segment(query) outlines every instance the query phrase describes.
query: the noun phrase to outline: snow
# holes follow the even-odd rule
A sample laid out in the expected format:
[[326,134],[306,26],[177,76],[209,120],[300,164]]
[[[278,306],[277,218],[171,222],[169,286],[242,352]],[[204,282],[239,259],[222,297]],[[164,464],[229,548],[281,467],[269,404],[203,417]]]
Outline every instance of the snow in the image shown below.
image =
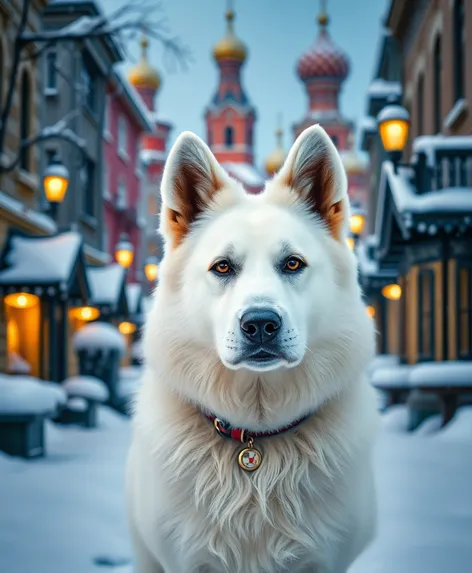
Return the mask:
[[464,406],[459,408],[454,417],[438,436],[439,439],[444,440],[454,440],[472,443],[472,406]]
[[128,283],[126,286],[126,293],[128,304],[128,309],[131,314],[137,314],[139,305],[140,299],[142,295],[142,286],[138,283]]
[[151,132],[154,130],[154,120],[152,115],[139,94],[133,86],[129,82],[124,73],[115,67],[114,72],[128,100],[136,110],[139,116],[140,122],[145,128],[146,131]]
[[455,361],[440,362],[424,363],[416,365],[411,369],[410,380],[411,385],[430,386],[445,386],[472,387],[472,362],[464,361],[457,362]]
[[85,350],[91,351],[101,349],[113,349],[120,350],[121,354],[125,352],[125,340],[123,336],[114,325],[98,321],[83,326],[74,336],[73,344],[76,351]]
[[463,98],[457,100],[447,115],[444,120],[444,126],[450,129],[454,125],[457,120],[467,109],[467,100]]
[[0,284],[18,284],[22,283],[43,284],[58,283],[69,280],[82,244],[82,237],[76,232],[67,232],[52,237],[36,238],[17,236],[13,236],[11,240],[11,249],[6,256],[6,263],[10,266],[0,272]]
[[126,271],[118,262],[104,267],[89,267],[87,270],[87,275],[90,285],[93,303],[96,304],[104,304],[117,305],[120,294],[125,278]]
[[408,111],[400,105],[387,105],[381,110],[377,116],[377,123],[393,120],[402,120],[409,121],[410,117]]
[[394,82],[385,80],[381,78],[375,78],[371,83],[367,91],[367,95],[372,97],[379,98],[386,98],[392,95],[401,96],[402,92],[402,85],[398,82]]
[[49,388],[47,384],[40,382],[32,377],[10,376],[4,374],[0,374],[0,414],[10,414],[23,415],[27,414],[50,415],[54,414],[60,402],[57,389],[53,388]]
[[172,122],[169,118],[159,111],[153,111],[155,112],[150,112],[150,114],[153,120],[156,124],[160,124],[166,126],[172,126]]
[[412,366],[408,365],[399,364],[388,366],[379,367],[372,373],[372,383],[375,387],[384,389],[394,388],[400,386],[402,387],[409,386]]
[[376,355],[369,365],[367,369],[367,373],[371,375],[376,370],[381,367],[394,366],[399,363],[399,358],[397,355],[385,354],[379,354],[381,355]]
[[68,410],[75,412],[86,412],[88,408],[88,401],[83,398],[79,397],[75,397],[69,399],[66,405]]
[[414,431],[415,435],[420,436],[428,436],[434,434],[440,430],[442,423],[442,416],[438,414],[433,414],[435,415],[430,416],[420,424],[420,426]]
[[16,352],[13,351],[8,353],[8,372],[16,374],[29,374],[31,370],[31,365]]
[[164,163],[167,157],[167,152],[163,151],[156,150],[150,149],[142,149],[140,152],[140,159],[146,166],[155,161],[157,162]]
[[39,230],[49,233],[53,233],[57,230],[56,225],[52,219],[47,215],[28,208],[21,202],[0,191],[0,208],[17,217],[34,225]]
[[69,397],[79,397],[87,400],[101,402],[106,402],[109,398],[109,392],[107,387],[102,380],[99,379],[92,376],[77,376],[66,379],[63,383],[64,388]]
[[103,265],[107,265],[111,262],[112,258],[110,254],[99,250],[87,244],[84,244],[84,254],[89,257],[97,261]]
[[416,138],[413,143],[413,154],[417,154],[422,153],[426,154],[428,163],[431,166],[435,166],[436,152],[438,149],[443,150],[468,150],[472,151],[472,136],[452,136],[436,135],[434,136],[421,136]]
[[409,420],[409,413],[407,405],[392,405],[383,413],[381,418],[382,422],[382,426],[384,430],[390,432],[403,433],[407,432]]
[[225,170],[232,176],[245,185],[252,187],[262,187],[264,184],[264,179],[263,177],[254,166],[248,163],[225,162],[221,164]]
[[362,131],[372,132],[372,131],[376,132],[377,130],[377,122],[375,118],[371,116],[366,116],[362,117],[359,123],[359,129]]

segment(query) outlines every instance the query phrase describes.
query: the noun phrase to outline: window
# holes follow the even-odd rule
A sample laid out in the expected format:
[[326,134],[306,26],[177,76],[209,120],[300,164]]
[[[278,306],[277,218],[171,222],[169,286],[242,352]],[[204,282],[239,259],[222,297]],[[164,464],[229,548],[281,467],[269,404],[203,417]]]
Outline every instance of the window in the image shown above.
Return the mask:
[[434,332],[435,328],[434,321],[434,283],[435,275],[433,270],[427,269],[423,269],[419,271],[418,282],[418,293],[419,291],[418,303],[419,321],[418,319],[419,335],[419,355],[422,360],[434,360]]
[[119,154],[125,157],[127,156],[127,125],[125,117],[120,116],[118,122],[118,150]]
[[105,160],[102,165],[102,194],[104,198],[110,198],[109,181],[109,177],[108,164]]
[[104,134],[109,134],[110,132],[109,120],[110,106],[110,97],[108,94],[105,96],[104,111],[104,121],[103,130]]
[[[20,90],[21,105],[20,120],[20,139],[23,143],[30,136],[31,128],[31,88],[28,73],[24,70],[21,77]],[[20,150],[20,168],[26,171],[29,171],[30,165],[30,147],[22,147]]]
[[434,44],[433,65],[433,83],[434,81],[433,90],[434,103],[433,112],[433,122],[434,134],[440,133],[441,129],[441,87],[442,65],[441,42],[440,36],[438,36]]
[[122,178],[119,182],[118,184],[117,195],[117,199],[116,204],[118,209],[123,210],[127,208],[128,207],[128,203],[127,190],[125,182]]
[[472,267],[459,267],[456,278],[457,284],[457,339],[458,343],[457,354],[458,358],[463,359],[472,359]]
[[424,133],[423,113],[424,103],[424,78],[423,74],[420,74],[417,85],[417,107],[416,111],[417,119],[417,135],[419,136]]
[[464,98],[465,88],[465,61],[466,39],[464,5],[464,0],[455,0],[453,12],[453,59],[454,81],[454,96],[456,101],[460,99]]
[[52,91],[57,91],[57,54],[55,50],[51,50],[47,53],[46,62],[46,86],[47,90]]
[[97,94],[96,81],[95,77],[87,60],[84,60],[82,65],[81,74],[81,81],[83,97],[83,103],[90,111],[95,112],[97,103]]
[[233,128],[229,126],[225,128],[224,137],[225,144],[228,148],[233,146],[234,139],[234,135]]
[[94,187],[95,165],[93,161],[89,159],[86,159],[80,171],[80,175],[83,201],[83,210],[85,214],[91,217],[95,217],[95,198]]

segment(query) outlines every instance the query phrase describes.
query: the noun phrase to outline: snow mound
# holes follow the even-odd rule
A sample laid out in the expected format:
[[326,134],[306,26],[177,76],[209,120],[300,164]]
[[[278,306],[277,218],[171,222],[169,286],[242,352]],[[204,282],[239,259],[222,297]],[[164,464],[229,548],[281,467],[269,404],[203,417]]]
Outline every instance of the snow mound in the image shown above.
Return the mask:
[[77,376],[68,378],[64,381],[63,386],[69,397],[80,398],[87,400],[91,400],[99,402],[106,402],[109,398],[109,390],[103,381],[97,378],[90,376]]
[[384,429],[389,432],[395,432],[402,433],[408,431],[409,414],[407,406],[403,405],[396,405],[389,407],[381,417],[383,426]]
[[108,407],[102,406],[99,411],[100,421],[100,428],[113,429],[122,428],[127,426],[130,420],[125,416]]
[[10,352],[8,358],[8,370],[10,373],[21,374],[29,374],[31,371],[31,365],[16,352]]
[[0,375],[0,414],[12,414],[16,415],[35,414],[41,415],[42,414],[51,415],[56,411],[57,407],[60,402],[57,389],[48,387],[48,383],[43,383],[31,377],[27,377]]
[[439,362],[419,364],[411,368],[410,382],[412,385],[435,386],[468,386],[472,387],[472,362],[468,361],[461,362],[451,361]]
[[87,411],[88,406],[87,402],[84,398],[78,397],[73,397],[75,398],[70,398],[67,403],[67,409],[71,411],[78,412],[83,412]]
[[472,443],[472,406],[464,406],[458,409],[454,417],[438,435],[439,438],[444,439],[442,438],[460,441],[464,441]]
[[388,366],[377,368],[372,375],[372,383],[375,387],[389,389],[387,388],[402,386],[409,386],[409,380],[412,366],[408,365],[395,365],[393,366]]
[[110,324],[102,322],[94,322],[83,327],[74,335],[74,347],[76,351],[85,350],[118,350],[122,355],[125,351],[125,340],[123,336],[116,327]]
[[399,361],[399,357],[396,355],[382,354],[376,356],[370,363],[367,368],[367,374],[372,375],[375,370],[382,367],[393,366],[397,365]]
[[442,422],[442,418],[440,414],[436,414],[429,417],[421,423],[414,433],[418,436],[428,436],[437,433],[441,428]]

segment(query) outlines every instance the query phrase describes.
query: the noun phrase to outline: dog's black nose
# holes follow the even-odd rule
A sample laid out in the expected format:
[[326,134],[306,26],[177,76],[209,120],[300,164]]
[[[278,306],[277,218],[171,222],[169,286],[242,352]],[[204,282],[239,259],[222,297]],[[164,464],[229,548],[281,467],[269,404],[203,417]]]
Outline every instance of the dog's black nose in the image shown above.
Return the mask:
[[259,308],[249,309],[242,315],[240,321],[240,327],[243,333],[251,342],[260,343],[264,343],[274,339],[281,327],[282,321],[280,316],[274,310]]

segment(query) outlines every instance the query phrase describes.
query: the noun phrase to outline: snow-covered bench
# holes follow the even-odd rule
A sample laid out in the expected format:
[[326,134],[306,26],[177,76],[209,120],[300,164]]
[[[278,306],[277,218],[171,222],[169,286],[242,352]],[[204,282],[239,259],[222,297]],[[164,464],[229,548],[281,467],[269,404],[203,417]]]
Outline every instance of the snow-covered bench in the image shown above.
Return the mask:
[[442,426],[445,426],[454,416],[457,409],[460,404],[461,397],[467,395],[472,395],[472,362],[463,362],[448,361],[444,362],[425,363],[416,365],[412,368],[410,376],[410,386],[424,392],[433,394],[437,396],[441,404]]
[[66,395],[59,385],[39,380],[29,376],[17,376],[0,375],[0,449],[10,455],[30,458],[44,456],[46,451],[44,433],[44,419],[55,417],[66,401]]
[[382,392],[386,395],[387,399],[386,407],[405,403],[411,388],[409,380],[411,369],[411,365],[392,364],[392,365],[377,368],[373,373],[371,378],[371,382],[374,387]]
[[89,428],[93,428],[97,426],[97,408],[98,404],[105,403],[109,398],[109,392],[107,386],[100,379],[90,376],[77,376],[66,379],[62,385],[68,397],[66,407],[56,421],[66,424],[78,424]]

